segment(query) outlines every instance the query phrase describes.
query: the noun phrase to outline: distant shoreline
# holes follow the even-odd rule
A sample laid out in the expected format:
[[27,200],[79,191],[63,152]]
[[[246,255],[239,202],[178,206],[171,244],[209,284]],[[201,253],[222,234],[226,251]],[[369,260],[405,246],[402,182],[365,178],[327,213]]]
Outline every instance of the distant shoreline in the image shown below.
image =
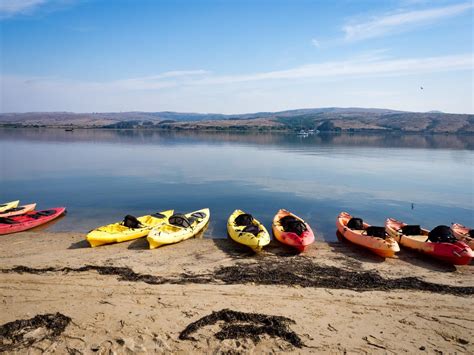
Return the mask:
[[394,132],[404,134],[410,133],[459,134],[474,134],[474,114],[454,114],[439,112],[408,112],[383,109],[359,108],[332,108],[303,109],[275,112],[261,112],[235,115],[168,112],[127,112],[93,113],[49,112],[7,113],[0,114],[0,126],[18,128],[38,128],[42,127],[70,129],[74,128],[158,130],[163,131],[185,131],[192,130],[197,131],[250,132],[281,132],[318,131],[326,133],[336,133],[340,132],[353,133],[377,133]]
[[[273,127],[267,128],[249,127],[251,128],[215,127],[174,127],[170,128],[150,127],[117,128],[113,127],[93,126],[52,125],[29,125],[7,124],[0,124],[0,129],[41,129],[76,130],[93,130],[116,131],[156,132],[196,132],[219,133],[234,133],[238,134],[255,133],[290,134],[297,134],[300,130],[291,129],[287,128],[285,129]],[[313,134],[326,135],[353,134],[367,134],[414,135],[461,135],[474,136],[474,131],[458,131],[454,132],[444,131],[414,131],[390,129],[343,129],[337,130],[319,131]]]

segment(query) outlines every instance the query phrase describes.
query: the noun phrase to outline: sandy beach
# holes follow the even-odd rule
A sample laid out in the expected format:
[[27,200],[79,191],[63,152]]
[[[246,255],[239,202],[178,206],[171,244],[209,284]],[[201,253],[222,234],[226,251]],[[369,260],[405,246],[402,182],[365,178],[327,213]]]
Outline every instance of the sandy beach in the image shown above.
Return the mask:
[[[7,352],[33,353],[50,352],[75,354],[86,353],[106,354],[115,353],[175,352],[180,353],[251,353],[274,352],[317,353],[473,353],[474,317],[473,313],[474,265],[453,267],[403,250],[398,259],[381,259],[345,242],[317,242],[302,256],[274,242],[261,254],[255,255],[227,239],[195,239],[150,251],[144,239],[91,249],[80,233],[50,233],[42,231],[2,236],[0,287],[0,324],[33,318],[33,322],[13,323],[2,327],[0,349]],[[34,316],[51,314],[43,318]],[[186,327],[204,317],[202,321]]]

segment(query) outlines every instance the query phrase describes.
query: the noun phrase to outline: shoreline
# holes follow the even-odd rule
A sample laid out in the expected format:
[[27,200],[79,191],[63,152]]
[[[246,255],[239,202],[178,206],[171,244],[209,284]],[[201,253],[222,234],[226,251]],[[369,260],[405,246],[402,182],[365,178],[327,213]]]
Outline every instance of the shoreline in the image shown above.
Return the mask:
[[[247,353],[264,351],[309,353],[332,352],[368,352],[373,353],[435,351],[468,353],[473,351],[474,317],[469,315],[474,289],[474,265],[455,267],[405,253],[398,259],[382,259],[347,243],[318,241],[302,256],[273,241],[266,251],[256,255],[227,239],[192,239],[176,244],[149,251],[143,239],[90,249],[82,233],[29,232],[2,236],[1,265],[1,324],[57,312],[72,319],[59,336],[46,338],[38,337],[31,346],[39,351],[87,353],[163,351],[168,352],[216,352],[235,351]],[[181,332],[191,323],[208,316],[237,317],[239,312],[256,314],[260,317],[267,316],[287,317],[290,321],[281,329],[296,335],[305,346],[295,347],[281,336],[267,334],[259,323],[231,324],[228,328],[219,320],[197,329],[190,340],[180,339]],[[263,333],[255,339],[241,333],[250,325]],[[417,282],[441,286],[430,291],[416,291]],[[216,335],[231,337],[219,340]],[[20,265],[26,268],[12,270]]]
[[[54,129],[63,130],[71,132],[75,130],[90,130],[113,131],[153,132],[172,133],[217,133],[247,134],[269,134],[294,135],[298,133],[300,129],[286,129],[258,127],[243,128],[221,127],[210,127],[203,126],[163,128],[142,128],[138,127],[132,128],[114,128],[98,126],[50,125],[30,125],[0,124],[0,129]],[[474,136],[474,131],[451,132],[449,131],[409,131],[390,129],[355,129],[343,129],[339,131],[319,131],[308,135],[310,136],[315,135],[381,135],[407,136],[437,136],[441,135],[454,136]]]

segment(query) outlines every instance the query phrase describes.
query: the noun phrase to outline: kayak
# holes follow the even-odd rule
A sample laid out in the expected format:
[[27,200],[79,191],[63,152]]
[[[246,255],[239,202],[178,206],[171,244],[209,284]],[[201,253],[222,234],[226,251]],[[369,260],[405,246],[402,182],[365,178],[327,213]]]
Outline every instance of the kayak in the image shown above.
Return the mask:
[[36,203],[32,203],[34,204],[30,204],[16,207],[8,209],[0,213],[0,217],[9,217],[23,214],[32,211],[36,208]]
[[235,210],[228,219],[227,228],[228,233],[231,238],[238,243],[248,246],[256,252],[261,251],[262,247],[270,243],[270,235],[264,226],[252,216],[240,210]]
[[314,234],[309,225],[303,219],[284,209],[280,209],[274,217],[273,219],[272,228],[273,234],[278,241],[282,243],[296,248],[299,252],[303,252],[307,247],[314,242],[315,238]]
[[161,211],[154,214],[142,216],[137,218],[130,215],[125,216],[123,221],[114,223],[99,227],[89,232],[86,237],[87,240],[92,247],[113,243],[117,243],[136,239],[147,236],[151,229],[166,222],[169,217],[174,214],[174,210]]
[[0,205],[0,213],[2,213],[7,210],[17,207],[20,201],[18,200],[9,202],[1,204]]
[[459,240],[464,242],[469,245],[470,248],[474,250],[474,230],[457,223],[453,223],[451,226],[451,230],[452,230],[454,236]]
[[9,217],[0,217],[0,235],[8,234],[13,233],[24,231],[42,225],[55,219],[66,213],[66,207],[58,207],[46,210],[38,211],[32,211],[21,215]]
[[[400,251],[398,243],[392,238],[387,236],[384,231],[384,227],[375,227],[369,225],[358,218],[353,218],[348,212],[341,212],[337,218],[336,225],[339,232],[344,238],[353,243],[368,249],[379,256],[386,258],[394,257],[396,252]],[[383,234],[376,233],[372,233],[372,230],[380,231],[380,228],[383,230]],[[358,226],[354,227],[352,221],[357,221],[356,225]]]
[[428,239],[430,232],[417,226],[411,226],[392,218],[387,219],[385,224],[387,233],[400,243],[403,246],[431,256],[438,259],[448,262],[455,265],[464,265],[469,264],[474,255],[474,253],[468,245],[462,241],[459,241],[453,238],[454,242],[433,242]]
[[167,222],[152,229],[149,233],[147,237],[150,249],[154,249],[163,245],[177,243],[195,236],[202,231],[209,221],[210,217],[210,210],[207,208],[185,214],[174,214],[168,218]]

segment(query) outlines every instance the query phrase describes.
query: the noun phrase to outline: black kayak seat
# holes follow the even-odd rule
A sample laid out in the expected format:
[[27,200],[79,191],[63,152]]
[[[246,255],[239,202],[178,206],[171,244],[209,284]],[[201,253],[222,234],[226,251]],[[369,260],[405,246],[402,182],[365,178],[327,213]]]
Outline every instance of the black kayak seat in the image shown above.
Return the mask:
[[242,213],[244,214],[241,214],[235,218],[234,223],[238,226],[248,226],[253,225],[254,217],[250,214]]
[[261,229],[257,226],[253,224],[246,226],[242,231],[241,233],[248,233],[252,234],[256,236],[259,234],[260,230]]
[[420,225],[406,225],[401,228],[402,233],[407,236],[411,236],[422,235],[422,231]]
[[168,219],[168,223],[172,225],[184,228],[187,228],[191,226],[194,220],[192,221],[182,213],[175,213]]
[[305,223],[295,217],[290,215],[291,216],[286,216],[280,219],[280,223],[283,228],[284,232],[290,232],[295,233],[298,235],[300,235],[307,230]]
[[9,225],[18,223],[18,222],[14,220],[7,217],[0,217],[0,224],[9,224]]
[[367,236],[369,236],[381,238],[385,239],[386,235],[385,227],[377,226],[370,226],[365,229]]
[[122,222],[125,227],[132,229],[134,229],[142,227],[142,224],[135,216],[131,215],[126,215],[123,220],[123,222]]
[[439,225],[433,229],[428,233],[428,237],[427,241],[445,243],[455,243],[457,240],[452,233],[451,228],[445,225]]
[[42,217],[54,215],[57,212],[54,210],[45,210],[43,211],[39,211],[33,214],[28,214],[27,216],[34,219],[38,219]]
[[364,228],[363,221],[361,218],[353,217],[348,221],[348,222],[346,226],[351,229],[356,230],[363,230]]

